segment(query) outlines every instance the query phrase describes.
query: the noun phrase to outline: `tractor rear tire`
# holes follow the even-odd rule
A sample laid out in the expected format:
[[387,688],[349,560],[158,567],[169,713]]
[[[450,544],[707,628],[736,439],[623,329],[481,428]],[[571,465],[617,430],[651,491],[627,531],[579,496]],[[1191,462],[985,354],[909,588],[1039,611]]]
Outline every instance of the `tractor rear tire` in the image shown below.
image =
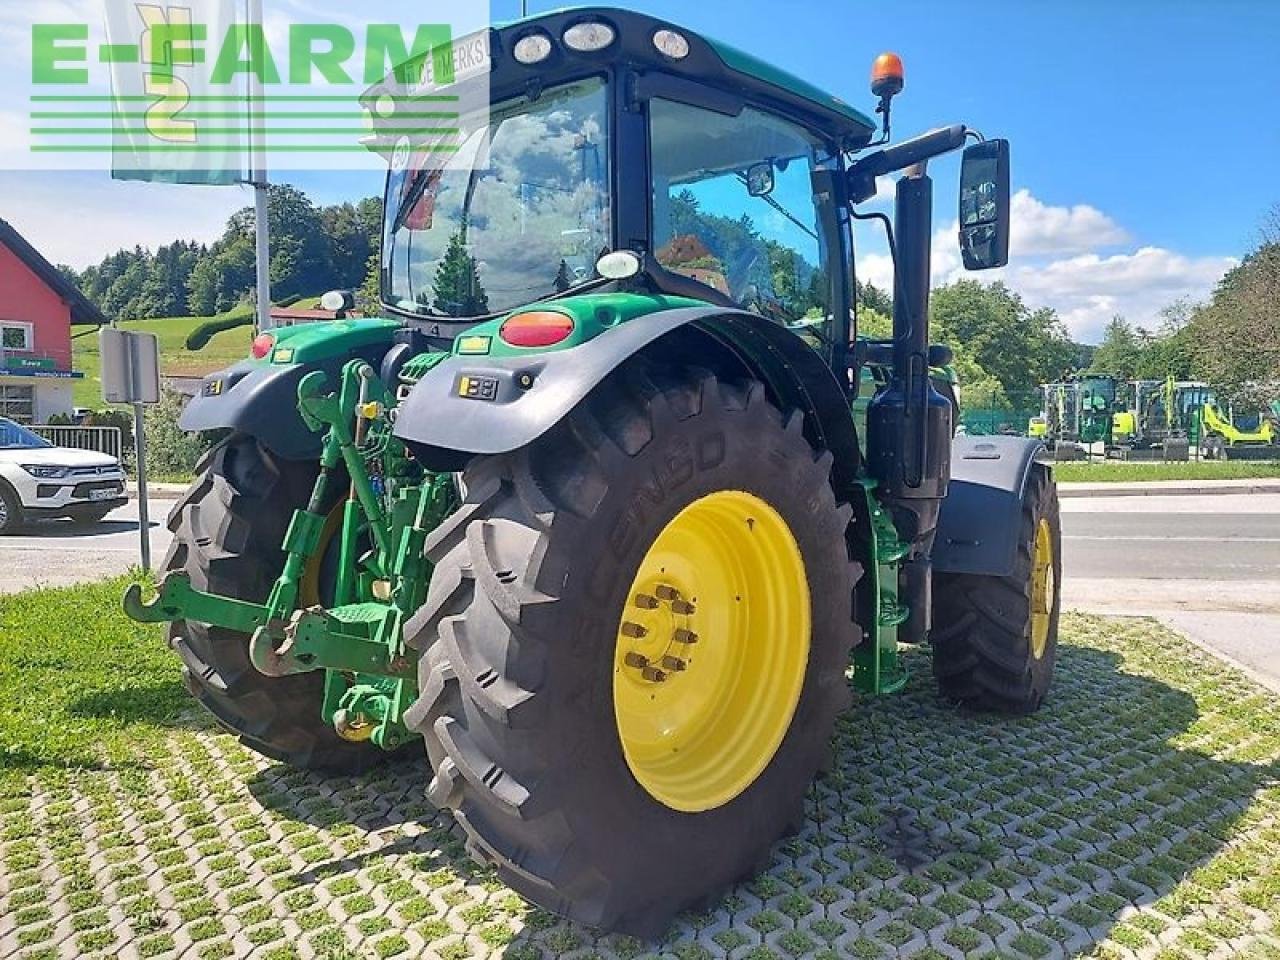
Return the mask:
[[1061,581],[1061,539],[1058,497],[1049,467],[1034,464],[1023,501],[1014,573],[1005,577],[939,573],[935,578],[934,594],[933,667],[941,694],[946,698],[975,709],[1018,715],[1035,713],[1048,693],[1055,664],[1061,599],[1057,586]]
[[[257,603],[264,602],[284,565],[283,539],[294,510],[306,506],[318,468],[316,462],[298,462],[279,459],[251,436],[235,433],[209,451],[196,466],[196,480],[171,512],[167,523],[175,536],[163,566],[164,572],[185,571],[197,590]],[[321,717],[324,675],[322,671],[272,678],[260,673],[249,660],[247,635],[191,621],[179,621],[170,626],[169,644],[182,659],[185,685],[217,721],[250,748],[267,757],[297,767],[346,774],[363,772],[387,756],[376,744],[343,741]]]
[[[853,620],[852,593],[861,568],[851,560],[845,534],[852,511],[836,502],[829,480],[832,457],[809,446],[799,412],[785,419],[756,382],[731,385],[702,370],[686,369],[660,374],[634,359],[614,374],[554,429],[519,452],[474,460],[465,475],[466,502],[427,542],[434,573],[427,602],[406,627],[406,643],[424,651],[419,668],[420,696],[405,721],[424,736],[434,773],[427,795],[437,806],[451,809],[474,857],[494,864],[503,882],[550,911],[594,927],[654,938],[685,908],[705,906],[765,865],[774,841],[803,824],[806,791],[828,757],[836,716],[849,705],[848,655],[861,632]],[[653,673],[668,657],[642,658],[633,648],[683,634],[688,672]],[[709,504],[727,506],[723,527],[703,513],[706,536],[683,524]],[[751,758],[737,765],[698,767],[694,759],[735,755]],[[752,588],[722,589],[744,570],[762,571]],[[760,697],[721,700],[759,683]],[[768,624],[762,644],[746,623]],[[663,704],[689,705],[684,721]],[[744,735],[759,720],[767,736]],[[726,672],[717,657],[740,657]],[[774,701],[779,675],[788,693]],[[677,528],[690,540],[665,540]]]

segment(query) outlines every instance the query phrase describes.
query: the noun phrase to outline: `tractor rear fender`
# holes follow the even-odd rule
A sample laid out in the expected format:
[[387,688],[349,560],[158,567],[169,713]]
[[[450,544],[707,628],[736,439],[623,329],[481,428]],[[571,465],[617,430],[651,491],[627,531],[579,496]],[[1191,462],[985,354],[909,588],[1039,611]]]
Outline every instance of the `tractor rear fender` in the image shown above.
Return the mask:
[[[729,358],[741,368],[736,372],[761,380],[781,408],[804,411],[806,436],[816,446],[834,454],[833,482],[838,490],[849,488],[859,472],[858,445],[848,403],[840,384],[820,356],[790,331],[755,314],[715,307],[665,309],[621,324],[580,345],[567,349],[511,358],[457,356],[426,373],[400,407],[394,433],[412,446],[421,463],[435,470],[459,469],[472,455],[494,455],[518,450],[539,438],[561,420],[615,369],[632,356],[682,344],[678,358],[686,363],[706,362],[689,346],[688,332],[708,338],[706,357]],[[674,335],[683,330],[687,334],[679,341]]]
[[933,569],[937,572],[1008,576],[1014,571],[1024,495],[1034,464],[1048,453],[1044,444],[1036,439],[996,436],[956,436],[952,451],[952,476],[947,494],[942,505],[932,558]]
[[187,432],[227,429],[252,435],[273,453],[287,460],[315,459],[320,454],[322,437],[305,426],[297,409],[297,386],[303,376],[314,370],[323,370],[335,386],[347,355],[318,363],[279,366],[246,361],[205,377],[198,394],[189,401],[179,420],[179,427]]
[[245,360],[204,378],[195,397],[187,405],[178,423],[184,431],[232,430],[252,435],[277,456],[291,460],[312,459],[320,455],[322,436],[307,429],[298,412],[297,385],[306,374],[318,370],[324,372],[336,389],[342,368],[349,360],[361,358],[377,368],[394,343],[411,335],[398,321],[375,318],[327,321],[272,330],[273,344],[269,355],[260,360]]

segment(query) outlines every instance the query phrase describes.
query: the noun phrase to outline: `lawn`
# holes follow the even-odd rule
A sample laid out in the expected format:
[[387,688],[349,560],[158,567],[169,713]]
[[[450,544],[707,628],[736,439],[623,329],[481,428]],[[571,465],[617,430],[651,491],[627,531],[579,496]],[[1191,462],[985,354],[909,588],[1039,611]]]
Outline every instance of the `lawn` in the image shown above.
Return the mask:
[[[900,696],[858,701],[839,724],[833,772],[810,790],[809,817],[798,835],[777,845],[766,871],[705,913],[683,916],[659,951],[680,958],[959,957],[1280,957],[1280,699],[1148,620],[1066,616],[1057,683],[1045,709],[1033,718],[1008,720],[960,712],[936,699],[924,654],[908,653],[913,680]],[[0,598],[0,957],[230,956],[409,957],[653,957],[646,945],[558,921],[512,894],[489,870],[473,866],[443,817],[424,800],[425,766],[411,761],[357,779],[317,777],[264,760],[214,728],[187,699],[160,629],[132,624],[118,611],[125,580]]]
[[1280,461],[1206,461],[1179,463],[1143,463],[1108,461],[1104,462],[1067,462],[1054,464],[1054,472],[1058,482],[1142,482],[1147,481],[1280,478]]
[[[123,329],[154,333],[159,337],[162,374],[201,375],[226,366],[247,356],[252,338],[252,325],[247,325],[217,333],[201,351],[186,350],[185,341],[195,329],[212,318],[204,317],[179,317],[123,322],[119,324]],[[73,366],[86,375],[73,383],[73,405],[80,407],[98,408],[102,406],[98,338],[96,330],[83,333],[86,328],[76,328],[84,334],[72,340]],[[248,308],[238,308],[234,313],[249,315]]]

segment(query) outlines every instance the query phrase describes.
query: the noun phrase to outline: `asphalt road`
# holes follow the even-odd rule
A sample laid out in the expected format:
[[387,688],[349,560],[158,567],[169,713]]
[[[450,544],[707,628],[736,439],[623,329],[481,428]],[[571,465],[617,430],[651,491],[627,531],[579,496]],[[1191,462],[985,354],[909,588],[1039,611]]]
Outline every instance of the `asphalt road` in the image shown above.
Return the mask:
[[1183,579],[1225,581],[1280,580],[1280,495],[1256,494],[1244,496],[1064,499],[1064,566],[1070,574],[1090,578]]
[[[94,580],[121,573],[140,563],[140,539],[137,504],[131,503],[111,513],[100,523],[89,526],[76,526],[67,521],[47,521],[28,525],[20,534],[0,537],[0,594],[41,586],[59,586]],[[149,503],[153,564],[161,563],[171,536],[163,524],[174,501],[152,499]]]
[[1110,614],[1156,616],[1194,641],[1239,665],[1273,689],[1280,691],[1280,494],[1255,493],[1240,495],[1091,498],[1063,500],[1064,560],[1063,597],[1066,607]]
[[[1280,691],[1280,494],[1257,493],[1236,495],[1075,498],[1063,499],[1064,561],[1063,597],[1065,607],[1112,614],[1156,616],[1253,672]],[[78,528],[64,521],[34,525],[21,535],[0,538],[0,592],[81,582],[123,572],[139,562],[137,508],[130,504],[94,527]],[[170,538],[163,522],[173,501],[152,500],[151,544],[156,564],[162,560]]]

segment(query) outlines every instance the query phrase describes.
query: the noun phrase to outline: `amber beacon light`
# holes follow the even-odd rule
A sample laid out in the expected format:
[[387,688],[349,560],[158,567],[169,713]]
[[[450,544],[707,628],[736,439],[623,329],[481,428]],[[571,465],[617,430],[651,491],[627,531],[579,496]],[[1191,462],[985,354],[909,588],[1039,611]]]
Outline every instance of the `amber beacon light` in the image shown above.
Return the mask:
[[871,73],[871,91],[876,97],[886,98],[893,97],[904,89],[904,67],[901,59],[896,53],[886,52],[879,55],[873,62]]

